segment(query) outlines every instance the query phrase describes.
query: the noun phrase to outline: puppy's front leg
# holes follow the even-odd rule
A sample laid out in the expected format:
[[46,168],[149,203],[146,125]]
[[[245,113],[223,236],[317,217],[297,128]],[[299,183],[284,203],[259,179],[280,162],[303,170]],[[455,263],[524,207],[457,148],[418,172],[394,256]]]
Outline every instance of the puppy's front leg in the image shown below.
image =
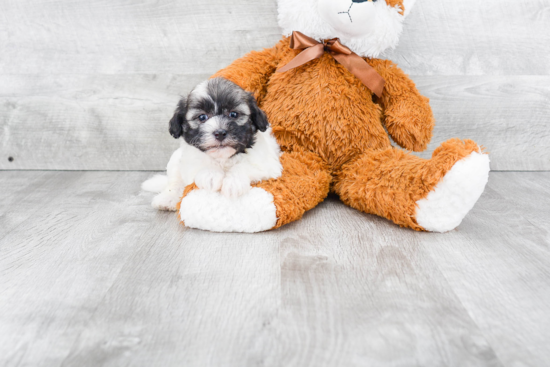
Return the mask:
[[152,202],[152,206],[158,210],[169,211],[176,211],[177,209],[176,207],[180,200],[184,190],[184,187],[180,186],[175,187],[168,187],[162,192],[154,197]]
[[195,178],[195,183],[199,189],[202,189],[210,191],[220,191],[225,176],[225,172],[221,168],[213,167],[209,167],[198,172]]
[[222,186],[222,192],[225,196],[230,197],[237,197],[245,194],[249,192],[251,188],[252,178],[256,176],[254,166],[248,163],[244,164],[240,163],[232,167],[227,173]]
[[177,211],[176,207],[180,200],[185,187],[179,167],[179,163],[181,159],[181,149],[177,149],[173,154],[167,166],[168,184],[160,193],[153,198],[152,205],[155,209],[166,211]]
[[169,179],[167,187],[159,194],[153,198],[152,205],[155,208],[159,210],[170,211],[177,211],[177,205],[181,198],[185,188],[185,186],[181,177],[178,172],[173,175],[168,174],[168,179]]
[[221,190],[223,195],[229,197],[238,197],[247,193],[251,188],[251,181],[249,177],[245,174],[241,172],[230,171],[226,175],[223,181]]

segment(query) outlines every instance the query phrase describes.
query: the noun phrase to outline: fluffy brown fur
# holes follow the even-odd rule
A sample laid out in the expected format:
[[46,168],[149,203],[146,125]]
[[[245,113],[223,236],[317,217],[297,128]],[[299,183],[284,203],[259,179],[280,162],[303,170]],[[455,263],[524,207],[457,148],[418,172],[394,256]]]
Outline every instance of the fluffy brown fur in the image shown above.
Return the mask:
[[313,208],[322,201],[328,195],[331,179],[331,177],[323,161],[313,153],[305,152],[291,152],[283,154],[281,160],[283,167],[283,173],[281,177],[253,185],[261,188],[269,192],[273,195],[275,205],[277,209],[277,225],[273,228],[277,228],[285,224],[301,218],[305,211]]
[[[408,150],[423,151],[431,139],[434,120],[428,99],[420,95],[413,82],[391,61],[376,59],[364,59],[386,79],[384,95],[376,104],[373,100],[373,93],[329,54],[285,73],[276,73],[277,68],[284,66],[300,52],[289,48],[289,39],[285,37],[273,48],[251,53],[217,73],[212,77],[224,77],[253,93],[262,109],[266,112],[276,137],[284,152],[282,160],[284,170],[282,177],[255,185],[273,194],[278,216],[277,227],[301,218],[305,211],[314,207],[325,198],[330,190],[338,194],[345,203],[364,212],[380,215],[402,226],[423,230],[415,221],[415,202],[425,197],[456,162],[479,148],[473,141],[450,140],[436,150],[431,160],[424,160],[392,147],[386,130],[400,146]],[[193,188],[187,188],[185,195]],[[394,1],[403,5],[401,0]]]
[[451,139],[443,143],[439,148],[435,150],[430,160],[422,159],[393,148],[371,152],[367,152],[350,164],[345,165],[338,177],[335,190],[344,203],[361,211],[381,216],[391,220],[398,225],[412,228],[416,230],[423,230],[415,220],[416,201],[426,197],[429,193],[458,160],[464,158],[474,151],[481,152],[477,144],[470,140]]

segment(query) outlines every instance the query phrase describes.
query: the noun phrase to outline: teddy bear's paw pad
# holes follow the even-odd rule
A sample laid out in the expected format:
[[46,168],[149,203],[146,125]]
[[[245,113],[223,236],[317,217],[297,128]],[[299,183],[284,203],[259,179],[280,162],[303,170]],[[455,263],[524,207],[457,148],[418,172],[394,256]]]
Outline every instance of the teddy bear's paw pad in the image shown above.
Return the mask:
[[426,198],[417,201],[416,218],[418,224],[428,231],[437,232],[447,232],[457,227],[465,216],[473,207],[481,195],[488,180],[488,176],[490,169],[488,155],[476,152],[474,152],[463,159],[457,162],[453,166],[430,193]]
[[179,203],[183,189],[178,191],[176,190],[168,191],[170,190],[164,191],[154,197],[152,203],[153,208],[158,210],[169,211],[177,211],[177,204]]
[[228,197],[219,192],[215,192],[204,190],[194,190],[182,199],[180,209],[180,217],[186,226],[193,228],[217,232],[238,232],[253,233],[268,230],[274,227],[277,222],[276,206],[273,201],[273,195],[263,189],[255,187],[250,189],[246,194],[238,197]]

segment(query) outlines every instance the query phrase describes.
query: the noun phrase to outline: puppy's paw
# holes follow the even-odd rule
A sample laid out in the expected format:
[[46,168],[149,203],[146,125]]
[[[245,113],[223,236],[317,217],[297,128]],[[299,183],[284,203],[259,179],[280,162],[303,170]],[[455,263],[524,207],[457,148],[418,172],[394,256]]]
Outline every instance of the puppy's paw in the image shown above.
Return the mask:
[[227,197],[238,197],[243,195],[247,193],[251,188],[250,184],[250,180],[247,176],[243,175],[232,174],[227,174],[223,181],[223,184],[221,190],[223,195]]
[[177,211],[176,207],[180,200],[183,193],[183,189],[180,190],[176,189],[169,189],[164,191],[157,195],[153,198],[152,205],[155,209],[165,211]]
[[210,191],[220,191],[225,175],[224,171],[220,169],[210,168],[212,169],[205,169],[198,172],[195,178],[195,183],[198,188]]

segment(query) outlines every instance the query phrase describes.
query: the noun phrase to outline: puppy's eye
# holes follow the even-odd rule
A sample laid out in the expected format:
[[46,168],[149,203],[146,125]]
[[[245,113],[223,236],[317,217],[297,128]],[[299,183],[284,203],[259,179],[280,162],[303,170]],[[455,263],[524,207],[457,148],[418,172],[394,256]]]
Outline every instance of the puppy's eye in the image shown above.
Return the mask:
[[204,114],[201,115],[197,118],[202,122],[204,122],[208,120],[208,115]]
[[230,112],[229,115],[230,118],[238,118],[239,116],[240,115],[236,112]]

